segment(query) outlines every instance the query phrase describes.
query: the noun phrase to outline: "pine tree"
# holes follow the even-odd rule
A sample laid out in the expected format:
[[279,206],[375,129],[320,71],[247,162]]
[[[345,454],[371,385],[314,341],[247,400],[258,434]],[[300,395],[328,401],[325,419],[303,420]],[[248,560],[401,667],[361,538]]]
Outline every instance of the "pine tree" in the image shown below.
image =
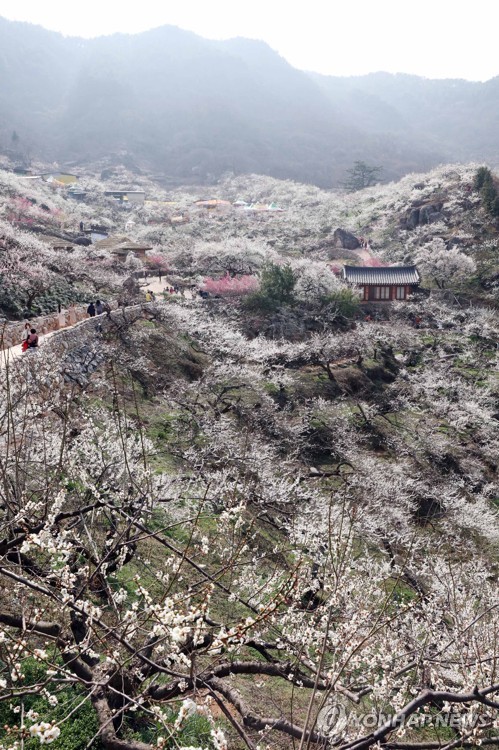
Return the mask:
[[355,161],[353,167],[347,171],[348,178],[347,179],[343,186],[347,191],[352,192],[371,186],[379,182],[380,173],[384,169],[380,166],[371,166],[362,161]]
[[480,190],[487,184],[493,184],[492,175],[490,169],[487,167],[480,167],[477,171],[474,178],[474,190]]

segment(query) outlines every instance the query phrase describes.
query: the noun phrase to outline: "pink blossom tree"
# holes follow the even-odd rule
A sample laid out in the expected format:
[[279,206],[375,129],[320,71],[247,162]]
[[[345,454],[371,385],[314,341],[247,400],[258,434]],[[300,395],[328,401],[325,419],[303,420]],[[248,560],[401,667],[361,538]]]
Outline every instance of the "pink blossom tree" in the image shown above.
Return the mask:
[[246,295],[255,292],[259,287],[259,282],[256,276],[249,275],[245,275],[233,277],[227,272],[223,277],[217,278],[207,277],[204,281],[202,289],[212,295],[224,297],[236,297]]

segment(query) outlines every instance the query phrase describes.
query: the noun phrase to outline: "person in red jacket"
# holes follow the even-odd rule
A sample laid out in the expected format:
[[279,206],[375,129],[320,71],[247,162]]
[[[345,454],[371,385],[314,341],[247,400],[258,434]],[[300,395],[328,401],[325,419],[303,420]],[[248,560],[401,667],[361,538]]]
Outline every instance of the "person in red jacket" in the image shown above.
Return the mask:
[[28,346],[28,339],[30,335],[30,323],[26,322],[24,326],[24,328],[22,336],[22,351],[24,352],[27,350]]

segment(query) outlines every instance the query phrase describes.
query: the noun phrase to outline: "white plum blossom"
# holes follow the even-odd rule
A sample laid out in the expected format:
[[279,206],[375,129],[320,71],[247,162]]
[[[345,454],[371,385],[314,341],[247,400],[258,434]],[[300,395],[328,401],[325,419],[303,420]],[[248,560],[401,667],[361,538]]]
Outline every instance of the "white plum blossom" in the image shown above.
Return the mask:
[[40,722],[32,725],[29,730],[31,737],[37,738],[41,744],[50,744],[60,736],[60,728],[56,725],[45,722]]
[[442,238],[436,238],[418,250],[415,259],[422,272],[434,281],[438,288],[442,289],[449,286],[455,286],[472,276],[476,269],[476,265],[472,258],[466,255],[456,246],[447,248]]

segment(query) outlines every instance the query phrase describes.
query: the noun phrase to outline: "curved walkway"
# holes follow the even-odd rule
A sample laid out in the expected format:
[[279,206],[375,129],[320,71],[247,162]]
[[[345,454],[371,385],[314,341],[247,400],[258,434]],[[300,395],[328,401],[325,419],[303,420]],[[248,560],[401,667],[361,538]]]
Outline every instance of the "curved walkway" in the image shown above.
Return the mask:
[[[67,331],[91,324],[100,318],[106,318],[107,312],[100,315],[86,318],[75,323],[39,336],[39,348],[48,339],[59,334],[63,334]],[[18,359],[25,353],[29,354],[38,349],[32,349],[25,352],[22,351],[22,343],[12,347],[0,350],[0,369],[4,368]],[[149,302],[142,302],[124,307],[118,307],[111,311],[111,316],[122,311],[126,311],[139,310],[162,301],[161,299]],[[188,294],[171,295],[183,299],[192,300],[196,299],[189,291]]]
[[[0,368],[7,366],[14,361],[19,358],[25,353],[22,349],[22,344],[19,344],[12,347],[0,350]],[[88,318],[60,329],[39,335],[39,346],[48,339],[57,334],[63,332],[94,320],[94,318]],[[30,349],[32,350],[26,350],[30,353],[37,350]]]
[[[0,350],[0,368],[3,368],[22,356],[26,353],[29,355],[45,343],[47,339],[72,329],[84,326],[106,316],[106,312],[99,315],[86,318],[75,323],[39,336],[39,347],[35,349],[27,350],[27,352],[22,351],[22,344],[16,345],[12,347]],[[140,303],[135,305],[131,305],[125,308],[118,308],[112,312],[117,313],[120,309],[127,310],[139,309],[150,303]]]

